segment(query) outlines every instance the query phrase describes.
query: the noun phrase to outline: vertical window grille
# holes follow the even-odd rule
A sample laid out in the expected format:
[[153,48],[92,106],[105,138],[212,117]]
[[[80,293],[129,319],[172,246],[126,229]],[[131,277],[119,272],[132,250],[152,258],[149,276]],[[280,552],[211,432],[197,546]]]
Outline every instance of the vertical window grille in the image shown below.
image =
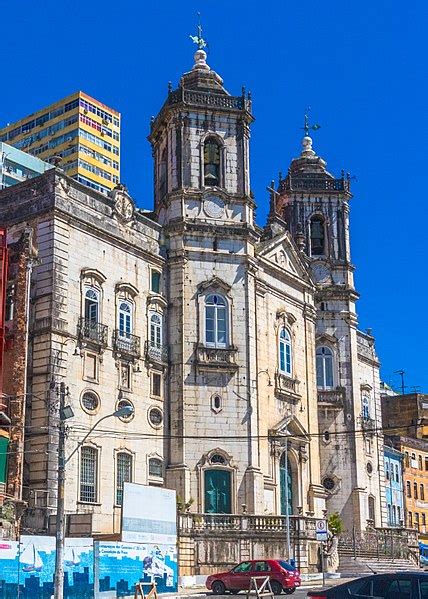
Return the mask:
[[132,457],[129,453],[121,452],[117,454],[117,458],[116,463],[117,463],[116,482],[116,505],[122,505],[123,499],[123,490],[125,482],[132,482]]
[[292,370],[292,361],[291,340],[289,332],[283,327],[280,332],[279,341],[279,369],[281,373],[291,376]]
[[97,499],[97,482],[98,460],[98,452],[95,448],[89,447],[82,447],[81,452],[81,463],[80,486],[80,501],[94,503]]

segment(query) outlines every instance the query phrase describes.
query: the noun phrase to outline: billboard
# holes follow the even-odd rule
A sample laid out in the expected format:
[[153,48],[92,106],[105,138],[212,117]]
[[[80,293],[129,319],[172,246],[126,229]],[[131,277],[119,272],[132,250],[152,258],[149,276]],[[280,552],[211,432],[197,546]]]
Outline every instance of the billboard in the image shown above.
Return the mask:
[[132,483],[124,483],[124,489],[122,513],[122,541],[133,543],[175,545],[177,540],[176,509],[176,492],[172,490]]

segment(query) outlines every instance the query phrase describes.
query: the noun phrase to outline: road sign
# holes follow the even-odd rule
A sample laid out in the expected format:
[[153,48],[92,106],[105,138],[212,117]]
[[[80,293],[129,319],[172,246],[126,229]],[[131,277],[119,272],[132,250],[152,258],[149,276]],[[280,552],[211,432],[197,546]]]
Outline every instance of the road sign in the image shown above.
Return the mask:
[[328,538],[327,528],[327,524],[326,520],[317,520],[316,523],[316,539],[319,541],[326,541]]

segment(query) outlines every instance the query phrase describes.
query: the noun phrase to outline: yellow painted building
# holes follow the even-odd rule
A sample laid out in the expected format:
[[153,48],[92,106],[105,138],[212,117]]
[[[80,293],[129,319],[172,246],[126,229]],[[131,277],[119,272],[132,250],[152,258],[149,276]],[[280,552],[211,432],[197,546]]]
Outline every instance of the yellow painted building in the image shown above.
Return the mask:
[[114,188],[120,182],[120,113],[110,108],[86,94],[79,91],[12,124],[0,129],[0,142],[4,142],[49,162],[54,161],[70,176],[89,187],[105,193]]

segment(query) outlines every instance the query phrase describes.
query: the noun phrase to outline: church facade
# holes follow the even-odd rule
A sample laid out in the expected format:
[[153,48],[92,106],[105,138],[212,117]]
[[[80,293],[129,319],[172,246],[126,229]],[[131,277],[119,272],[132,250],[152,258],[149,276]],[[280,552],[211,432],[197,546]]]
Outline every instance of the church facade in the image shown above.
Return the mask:
[[[152,126],[149,138],[153,148],[155,201],[153,212],[139,210],[123,186],[118,186],[108,197],[79,185],[58,169],[0,192],[0,220],[13,240],[31,227],[39,258],[32,266],[26,414],[25,463],[21,465],[29,529],[47,531],[55,508],[57,455],[52,449],[58,441],[58,390],[67,386],[67,401],[74,410],[66,451],[70,452],[97,420],[128,404],[135,410],[131,418],[110,418],[80,448],[67,468],[66,510],[90,534],[118,534],[124,481],[172,487],[191,514],[284,515],[319,518],[338,510],[348,528],[386,525],[378,363],[372,335],[358,331],[349,236],[349,181],[344,177],[335,179],[312,148],[312,139],[305,135],[301,156],[292,161],[287,177],[272,191],[269,218],[264,229],[256,224],[249,172],[251,97],[229,95],[220,77],[207,65],[205,51],[198,50],[192,70],[184,74],[177,89],[171,90]],[[13,319],[8,325],[13,338]]]

